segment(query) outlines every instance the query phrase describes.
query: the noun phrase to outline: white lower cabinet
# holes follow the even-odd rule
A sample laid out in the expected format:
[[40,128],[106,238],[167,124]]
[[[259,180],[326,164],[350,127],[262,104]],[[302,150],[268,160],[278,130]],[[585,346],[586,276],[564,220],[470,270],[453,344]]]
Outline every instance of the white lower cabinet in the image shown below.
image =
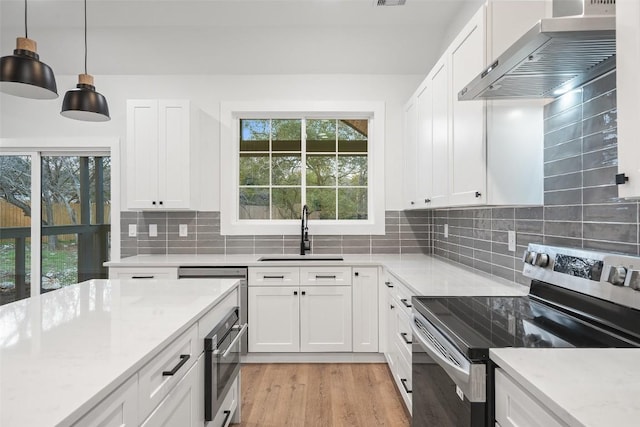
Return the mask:
[[351,287],[345,286],[306,286],[300,288],[300,352],[343,352],[352,351],[352,314]]
[[[262,267],[249,269],[248,313],[249,331],[249,352],[351,352],[353,348],[353,313],[352,286],[352,268],[341,266],[322,266],[318,267]],[[375,287],[370,290],[376,293]]]
[[554,415],[518,384],[506,374],[503,370],[499,368],[495,370],[495,420],[497,425],[504,427],[563,427],[565,424],[556,419]]
[[299,287],[258,286],[248,288],[248,301],[249,305],[248,318],[250,326],[248,330],[249,352],[296,352],[300,350]]
[[138,425],[138,379],[136,374],[131,377],[122,385],[73,425],[75,427],[132,427]]
[[378,277],[378,267],[353,267],[353,274],[352,295],[353,315],[353,352],[379,352],[379,332]]
[[412,292],[393,276],[387,273],[383,280],[383,292],[386,299],[386,303],[384,312],[386,332],[385,341],[385,356],[397,387],[410,413],[412,410],[412,352],[411,345],[412,335],[410,327],[411,321],[411,300]]
[[204,368],[201,364],[205,361],[202,355],[198,360],[145,421],[140,425],[143,427],[202,427],[204,423],[203,398],[203,388],[200,379],[203,375]]
[[351,286],[264,287],[249,287],[249,352],[335,352],[352,350],[351,312]]

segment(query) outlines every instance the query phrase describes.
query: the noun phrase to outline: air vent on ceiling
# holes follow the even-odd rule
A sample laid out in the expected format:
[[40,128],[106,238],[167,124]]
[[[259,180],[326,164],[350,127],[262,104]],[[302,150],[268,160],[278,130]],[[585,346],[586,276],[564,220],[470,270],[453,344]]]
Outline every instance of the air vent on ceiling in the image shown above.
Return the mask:
[[379,6],[401,6],[405,4],[407,0],[376,0],[376,5]]

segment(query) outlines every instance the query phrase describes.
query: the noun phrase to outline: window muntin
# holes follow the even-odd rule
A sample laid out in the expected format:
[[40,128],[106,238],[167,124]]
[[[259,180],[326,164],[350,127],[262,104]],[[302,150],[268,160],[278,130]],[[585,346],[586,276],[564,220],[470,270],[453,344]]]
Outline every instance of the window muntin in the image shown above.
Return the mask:
[[331,220],[367,220],[369,215],[368,192],[368,119],[337,119],[265,119],[243,118],[239,122],[240,130],[238,175],[239,181],[238,220],[284,220],[299,219],[303,204],[310,206],[310,219]]

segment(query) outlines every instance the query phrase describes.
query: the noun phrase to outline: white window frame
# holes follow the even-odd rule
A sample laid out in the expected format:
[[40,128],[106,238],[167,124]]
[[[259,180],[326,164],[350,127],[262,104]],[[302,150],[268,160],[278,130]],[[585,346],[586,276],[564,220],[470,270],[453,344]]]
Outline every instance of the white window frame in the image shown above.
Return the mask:
[[365,118],[369,120],[368,150],[368,218],[364,220],[309,220],[309,228],[311,235],[359,235],[368,234],[381,235],[385,233],[384,154],[385,130],[385,102],[361,102],[265,101],[263,102],[222,102],[220,116],[220,140],[221,144],[220,179],[221,186],[220,215],[222,235],[266,235],[281,234],[292,235],[300,233],[300,220],[239,220],[238,208],[239,192],[239,139],[240,119],[268,119],[305,117],[310,118]]
[[[41,242],[41,162],[42,156],[53,155],[107,155],[111,157],[111,211],[110,218],[111,226],[110,261],[120,260],[120,140],[116,138],[100,138],[90,137],[84,138],[73,137],[69,138],[0,138],[0,155],[23,155],[30,156],[32,161],[31,204],[32,213],[31,226],[31,242]],[[31,244],[31,298],[40,295],[41,285],[41,244]]]

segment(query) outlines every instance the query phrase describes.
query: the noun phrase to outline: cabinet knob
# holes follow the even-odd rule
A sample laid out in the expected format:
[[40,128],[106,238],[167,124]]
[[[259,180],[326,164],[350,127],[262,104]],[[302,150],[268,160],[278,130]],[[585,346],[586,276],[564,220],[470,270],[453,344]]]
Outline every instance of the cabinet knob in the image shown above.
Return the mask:
[[301,293],[303,296],[306,295],[306,291],[302,291]]
[[359,276],[359,272],[354,272],[354,274],[356,277]]
[[394,309],[396,307],[394,305],[390,305],[390,309]]
[[427,197],[424,201],[426,202],[424,203],[429,203],[432,201],[428,198]]
[[152,201],[152,205],[156,205],[156,201]]
[[298,295],[298,291],[294,291],[293,293],[294,295]]
[[475,193],[475,197],[477,198],[481,197],[482,193],[477,191]]
[[159,201],[159,205],[163,205],[163,201]]
[[629,181],[629,177],[627,177],[625,173],[620,173],[615,176],[615,181],[616,185],[622,185]]
[[411,201],[410,204],[413,205],[416,203],[413,201]]

